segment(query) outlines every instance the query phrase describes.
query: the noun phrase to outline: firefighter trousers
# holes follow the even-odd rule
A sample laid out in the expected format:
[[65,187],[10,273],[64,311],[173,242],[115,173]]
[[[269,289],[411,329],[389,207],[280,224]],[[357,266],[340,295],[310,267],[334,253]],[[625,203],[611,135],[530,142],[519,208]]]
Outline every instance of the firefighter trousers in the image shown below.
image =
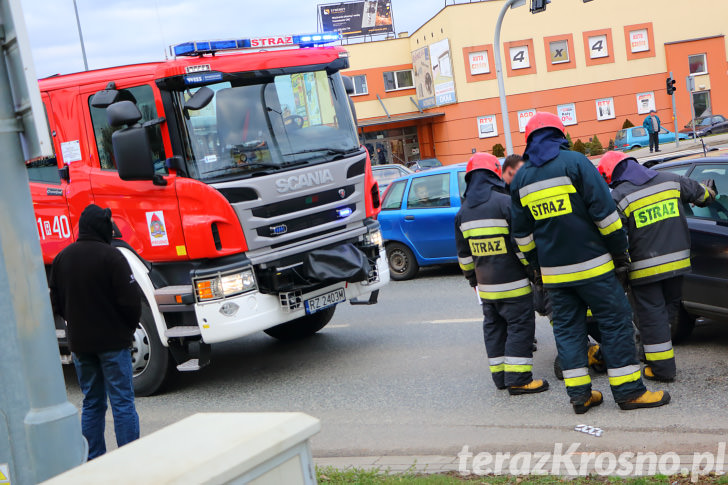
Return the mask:
[[658,378],[673,379],[676,374],[676,366],[671,339],[671,324],[678,319],[682,296],[682,275],[646,284],[633,285],[631,289],[639,329],[647,363]]
[[517,298],[502,300],[482,300],[482,308],[484,316],[483,328],[485,345],[492,377],[496,386],[500,389],[512,386],[520,386],[530,383],[532,379],[533,347],[533,342],[535,330],[535,316],[532,295],[528,294]]
[[601,349],[606,365],[613,397],[618,402],[624,402],[642,395],[646,390],[642,382],[640,367],[636,353],[632,320],[632,312],[621,285],[612,271],[603,277],[574,286],[553,288],[549,288],[554,314],[554,334],[559,358],[563,371],[566,388],[572,404],[584,404],[591,396],[591,379],[588,372],[587,337],[587,306],[591,310],[599,328]]

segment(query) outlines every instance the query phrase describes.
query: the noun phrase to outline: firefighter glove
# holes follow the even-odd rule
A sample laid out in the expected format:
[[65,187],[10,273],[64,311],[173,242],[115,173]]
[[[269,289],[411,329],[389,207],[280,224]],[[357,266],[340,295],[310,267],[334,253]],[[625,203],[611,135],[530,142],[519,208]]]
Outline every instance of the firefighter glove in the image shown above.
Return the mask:
[[708,191],[710,193],[711,199],[714,199],[717,193],[717,190],[716,185],[714,179],[706,179],[708,180],[703,180],[701,183]]
[[476,287],[478,283],[477,280],[475,273],[471,274],[473,275],[467,276],[466,277],[466,278],[471,287]]
[[626,289],[628,285],[629,281],[629,270],[631,261],[630,260],[629,254],[626,250],[624,253],[612,256],[614,261],[615,269],[615,274],[617,278],[624,288]]
[[543,286],[542,278],[539,269],[529,264],[526,268],[528,278],[534,285],[539,286]]

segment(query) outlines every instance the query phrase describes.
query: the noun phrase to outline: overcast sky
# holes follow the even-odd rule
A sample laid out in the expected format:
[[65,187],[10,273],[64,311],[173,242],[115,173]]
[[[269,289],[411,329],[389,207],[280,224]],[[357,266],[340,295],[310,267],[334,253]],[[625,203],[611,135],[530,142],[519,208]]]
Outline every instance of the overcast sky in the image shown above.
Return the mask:
[[[76,0],[89,68],[94,69],[141,62],[163,60],[169,45],[194,40],[251,37],[278,34],[312,33],[317,30],[317,4],[338,3],[333,1],[301,0],[103,0]],[[83,70],[83,60],[72,0],[21,0],[37,76],[40,78],[55,74],[64,74]],[[395,30],[413,32],[445,6],[445,0],[392,0],[392,5]]]

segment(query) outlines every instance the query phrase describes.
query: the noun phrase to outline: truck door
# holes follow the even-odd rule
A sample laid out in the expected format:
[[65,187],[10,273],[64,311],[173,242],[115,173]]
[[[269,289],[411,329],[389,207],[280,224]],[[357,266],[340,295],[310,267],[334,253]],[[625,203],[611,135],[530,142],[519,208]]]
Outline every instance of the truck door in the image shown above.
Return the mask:
[[[37,228],[45,264],[50,264],[55,256],[59,252],[75,239],[71,229],[66,193],[67,181],[60,178],[59,167],[55,154],[57,149],[54,137],[54,153],[52,157],[38,159],[26,161],[26,165]],[[44,93],[42,99],[49,123],[53,124],[53,112],[48,95]]]
[[[159,124],[153,128],[152,147],[157,165],[157,173],[162,174],[167,185],[156,185],[149,181],[123,181],[118,176],[111,143],[111,136],[114,130],[108,123],[105,109],[89,106],[94,92],[84,94],[86,101],[84,109],[91,122],[91,158],[90,181],[94,200],[97,205],[111,208],[112,216],[124,239],[144,258],[151,261],[166,261],[186,259],[187,253],[180,218],[174,176],[169,175],[164,165],[167,155]],[[150,83],[119,89],[121,100],[129,100],[135,103],[142,114],[141,123],[163,116],[161,105],[155,96],[155,89]]]

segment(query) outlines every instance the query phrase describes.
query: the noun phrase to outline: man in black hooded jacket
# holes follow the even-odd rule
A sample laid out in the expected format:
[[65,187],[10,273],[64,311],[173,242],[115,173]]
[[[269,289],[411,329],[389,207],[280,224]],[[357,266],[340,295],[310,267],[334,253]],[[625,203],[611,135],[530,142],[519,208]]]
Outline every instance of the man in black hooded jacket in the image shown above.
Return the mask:
[[130,347],[141,313],[141,292],[128,263],[120,251],[111,246],[113,229],[110,210],[91,204],[80,214],[78,239],[59,253],[53,261],[49,286],[54,310],[66,320],[68,336],[79,383],[84,396],[82,416],[82,431],[89,444],[89,460],[105,453],[104,429],[107,398],[111,402],[117,445],[121,446],[139,437],[139,422],[134,403],[133,374]]
[[505,185],[501,178],[501,166],[496,157],[486,153],[475,153],[468,163],[465,177],[467,185],[464,202],[455,219],[455,230],[459,264],[471,286],[476,287],[481,300],[484,317],[483,330],[491,375],[497,388],[502,389],[508,388],[511,395],[536,393],[548,390],[548,381],[533,379],[532,372],[535,319],[530,282],[510,235],[510,197],[504,193]]

